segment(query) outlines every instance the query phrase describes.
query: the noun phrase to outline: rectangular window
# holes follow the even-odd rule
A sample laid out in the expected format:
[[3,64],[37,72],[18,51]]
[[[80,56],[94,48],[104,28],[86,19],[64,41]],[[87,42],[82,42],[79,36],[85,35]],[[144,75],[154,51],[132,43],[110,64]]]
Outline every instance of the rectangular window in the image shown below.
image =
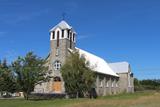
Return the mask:
[[64,38],[64,30],[62,30],[62,38]]

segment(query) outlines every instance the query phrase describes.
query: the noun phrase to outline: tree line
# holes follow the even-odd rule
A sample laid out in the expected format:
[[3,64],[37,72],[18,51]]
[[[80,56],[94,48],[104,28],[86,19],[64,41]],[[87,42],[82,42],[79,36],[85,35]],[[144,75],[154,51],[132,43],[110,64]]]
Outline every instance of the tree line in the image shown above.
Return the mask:
[[149,79],[139,80],[136,78],[135,77],[134,82],[135,91],[139,91],[150,90],[160,90],[160,79]]

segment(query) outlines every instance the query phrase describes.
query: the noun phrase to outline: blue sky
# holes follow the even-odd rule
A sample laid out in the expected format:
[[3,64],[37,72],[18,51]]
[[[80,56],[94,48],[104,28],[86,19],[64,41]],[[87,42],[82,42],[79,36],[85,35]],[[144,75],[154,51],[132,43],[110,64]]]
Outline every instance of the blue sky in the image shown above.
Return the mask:
[[94,0],[0,0],[0,59],[6,58],[9,62],[14,60],[17,56],[21,56],[25,55],[29,51],[34,51],[38,56],[44,57],[48,54],[50,49],[49,32],[50,29],[59,22],[61,21],[63,11],[67,14],[65,20],[72,26],[73,26],[77,33],[77,47],[81,48],[97,55],[105,59],[106,61],[111,62],[127,61],[131,64],[132,70],[137,78],[141,79],[154,78],[160,78],[160,0]]

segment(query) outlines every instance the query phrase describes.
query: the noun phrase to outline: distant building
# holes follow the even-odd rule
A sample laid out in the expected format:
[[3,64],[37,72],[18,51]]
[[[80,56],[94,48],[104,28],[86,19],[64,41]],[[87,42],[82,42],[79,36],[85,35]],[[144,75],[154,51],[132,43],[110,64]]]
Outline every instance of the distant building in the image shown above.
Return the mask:
[[78,50],[81,56],[82,54],[86,59],[86,60],[90,62],[90,68],[96,72],[96,86],[95,88],[98,95],[101,96],[115,94],[123,92],[134,92],[133,75],[131,72],[130,65],[126,62],[111,63],[109,64],[103,59],[95,55],[76,47],[75,48],[76,42],[76,38],[77,36],[75,31],[66,21],[62,20],[62,21],[50,30],[50,45],[51,49],[49,54],[47,58],[49,68],[52,72],[51,76],[55,77],[50,81],[36,86],[34,90],[34,92],[41,93],[65,93],[64,81],[63,80],[60,70],[61,66],[65,63],[66,58],[70,55],[71,52]]

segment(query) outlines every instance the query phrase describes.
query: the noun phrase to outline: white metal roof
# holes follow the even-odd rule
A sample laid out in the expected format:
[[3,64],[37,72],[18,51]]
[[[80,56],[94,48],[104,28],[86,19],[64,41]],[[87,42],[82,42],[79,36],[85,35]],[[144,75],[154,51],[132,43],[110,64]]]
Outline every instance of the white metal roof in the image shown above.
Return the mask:
[[81,49],[77,48],[76,48],[79,52],[79,54],[84,56],[87,61],[89,61],[90,67],[91,69],[99,73],[110,75],[118,77],[118,76],[110,67],[106,61],[99,57],[95,55]]
[[50,30],[50,32],[53,31],[58,27],[61,29],[71,29],[72,27],[65,21],[63,20],[55,26]]
[[114,63],[109,63],[109,65],[113,70],[114,72],[119,73],[128,73],[129,71],[129,63],[127,62],[118,62]]

